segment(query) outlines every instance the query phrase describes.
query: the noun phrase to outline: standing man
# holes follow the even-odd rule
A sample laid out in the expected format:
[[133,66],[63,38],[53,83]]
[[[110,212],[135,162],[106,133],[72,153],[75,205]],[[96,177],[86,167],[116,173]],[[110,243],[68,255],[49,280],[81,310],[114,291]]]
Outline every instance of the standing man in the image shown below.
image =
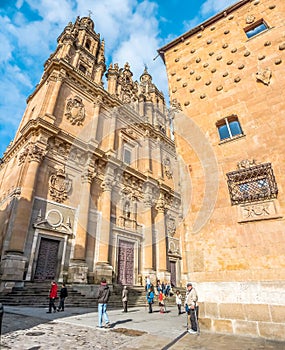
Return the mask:
[[128,291],[127,286],[124,286],[122,293],[123,310],[123,312],[127,312],[128,295]]
[[[192,334],[197,334],[198,328],[198,303],[197,305],[198,297],[197,293],[195,289],[194,287],[193,289],[192,283],[187,283],[187,289],[185,303],[185,307],[187,314],[187,328],[189,333]],[[190,326],[190,322],[191,324],[191,329]]]
[[60,301],[57,311],[64,311],[64,304],[65,300],[68,295],[67,288],[66,289],[65,283],[63,283],[60,291]]
[[110,294],[110,289],[107,283],[105,278],[102,278],[100,286],[98,289],[97,293],[98,303],[98,324],[97,328],[102,330],[102,319],[104,316],[105,326],[106,328],[110,328],[110,325],[108,316],[106,311],[107,309],[107,305],[111,292]]
[[53,308],[55,313],[56,311],[55,300],[57,297],[57,292],[58,288],[56,282],[54,281],[51,282],[51,287],[49,293],[49,311],[46,313],[51,313]]

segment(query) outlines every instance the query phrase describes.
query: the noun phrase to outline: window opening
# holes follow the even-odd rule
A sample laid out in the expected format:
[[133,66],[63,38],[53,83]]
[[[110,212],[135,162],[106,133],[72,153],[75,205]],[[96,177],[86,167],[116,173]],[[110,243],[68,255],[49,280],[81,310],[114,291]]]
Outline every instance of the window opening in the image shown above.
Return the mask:
[[235,205],[243,203],[250,202],[259,201],[267,199],[277,198],[278,190],[277,185],[273,171],[270,163],[264,163],[266,164],[256,165],[248,168],[244,168],[236,171],[231,172],[226,174],[227,178],[228,186],[232,205]]
[[237,117],[236,117],[230,116],[232,117],[227,117],[220,121],[216,124],[217,126],[220,138],[221,141],[227,139],[231,139],[235,137],[235,136],[242,135],[243,133],[239,122]]
[[245,28],[245,32],[247,36],[247,38],[251,38],[264,31],[268,29],[268,27],[264,21],[262,20],[258,22],[257,22],[246,29]]

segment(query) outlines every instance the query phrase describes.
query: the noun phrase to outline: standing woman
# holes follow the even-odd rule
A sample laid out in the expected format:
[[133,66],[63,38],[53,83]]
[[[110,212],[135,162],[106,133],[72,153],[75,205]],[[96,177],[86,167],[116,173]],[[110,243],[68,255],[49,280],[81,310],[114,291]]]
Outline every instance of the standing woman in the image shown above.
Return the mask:
[[128,291],[127,286],[124,286],[122,293],[123,310],[123,312],[127,312],[128,295]]
[[149,288],[147,291],[147,295],[146,296],[149,307],[149,313],[152,313],[152,307],[154,296],[153,288]]
[[182,296],[179,290],[177,290],[176,293],[176,303],[178,310],[178,314],[179,316],[182,312],[181,311],[182,300]]

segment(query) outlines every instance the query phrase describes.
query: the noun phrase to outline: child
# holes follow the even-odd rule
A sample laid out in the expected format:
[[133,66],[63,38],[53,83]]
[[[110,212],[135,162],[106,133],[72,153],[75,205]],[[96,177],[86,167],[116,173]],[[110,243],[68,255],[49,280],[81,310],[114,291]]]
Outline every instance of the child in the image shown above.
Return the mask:
[[165,308],[165,304],[164,302],[165,296],[161,290],[159,293],[158,299],[160,308],[160,313],[164,313],[166,311]]
[[178,315],[179,315],[183,312],[181,312],[182,296],[179,290],[177,290],[176,293],[176,303],[178,310]]

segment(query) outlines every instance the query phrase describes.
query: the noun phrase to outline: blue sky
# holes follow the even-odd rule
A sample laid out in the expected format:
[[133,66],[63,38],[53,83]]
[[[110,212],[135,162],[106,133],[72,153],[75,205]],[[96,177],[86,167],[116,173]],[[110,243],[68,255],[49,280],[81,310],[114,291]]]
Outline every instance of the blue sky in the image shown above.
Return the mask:
[[33,91],[43,72],[43,64],[56,47],[56,39],[70,20],[74,22],[77,16],[87,16],[91,10],[91,16],[95,23],[95,31],[105,39],[105,48],[107,66],[112,62],[123,66],[125,62],[129,62],[134,75],[134,79],[138,79],[146,64],[155,84],[163,91],[166,97],[168,93],[166,71],[161,59],[152,60],[157,54],[156,50],[190,29],[236,2],[236,0],[73,0],[0,0],[0,90],[1,94],[0,105],[0,157],[13,139],[26,106],[26,99]]

